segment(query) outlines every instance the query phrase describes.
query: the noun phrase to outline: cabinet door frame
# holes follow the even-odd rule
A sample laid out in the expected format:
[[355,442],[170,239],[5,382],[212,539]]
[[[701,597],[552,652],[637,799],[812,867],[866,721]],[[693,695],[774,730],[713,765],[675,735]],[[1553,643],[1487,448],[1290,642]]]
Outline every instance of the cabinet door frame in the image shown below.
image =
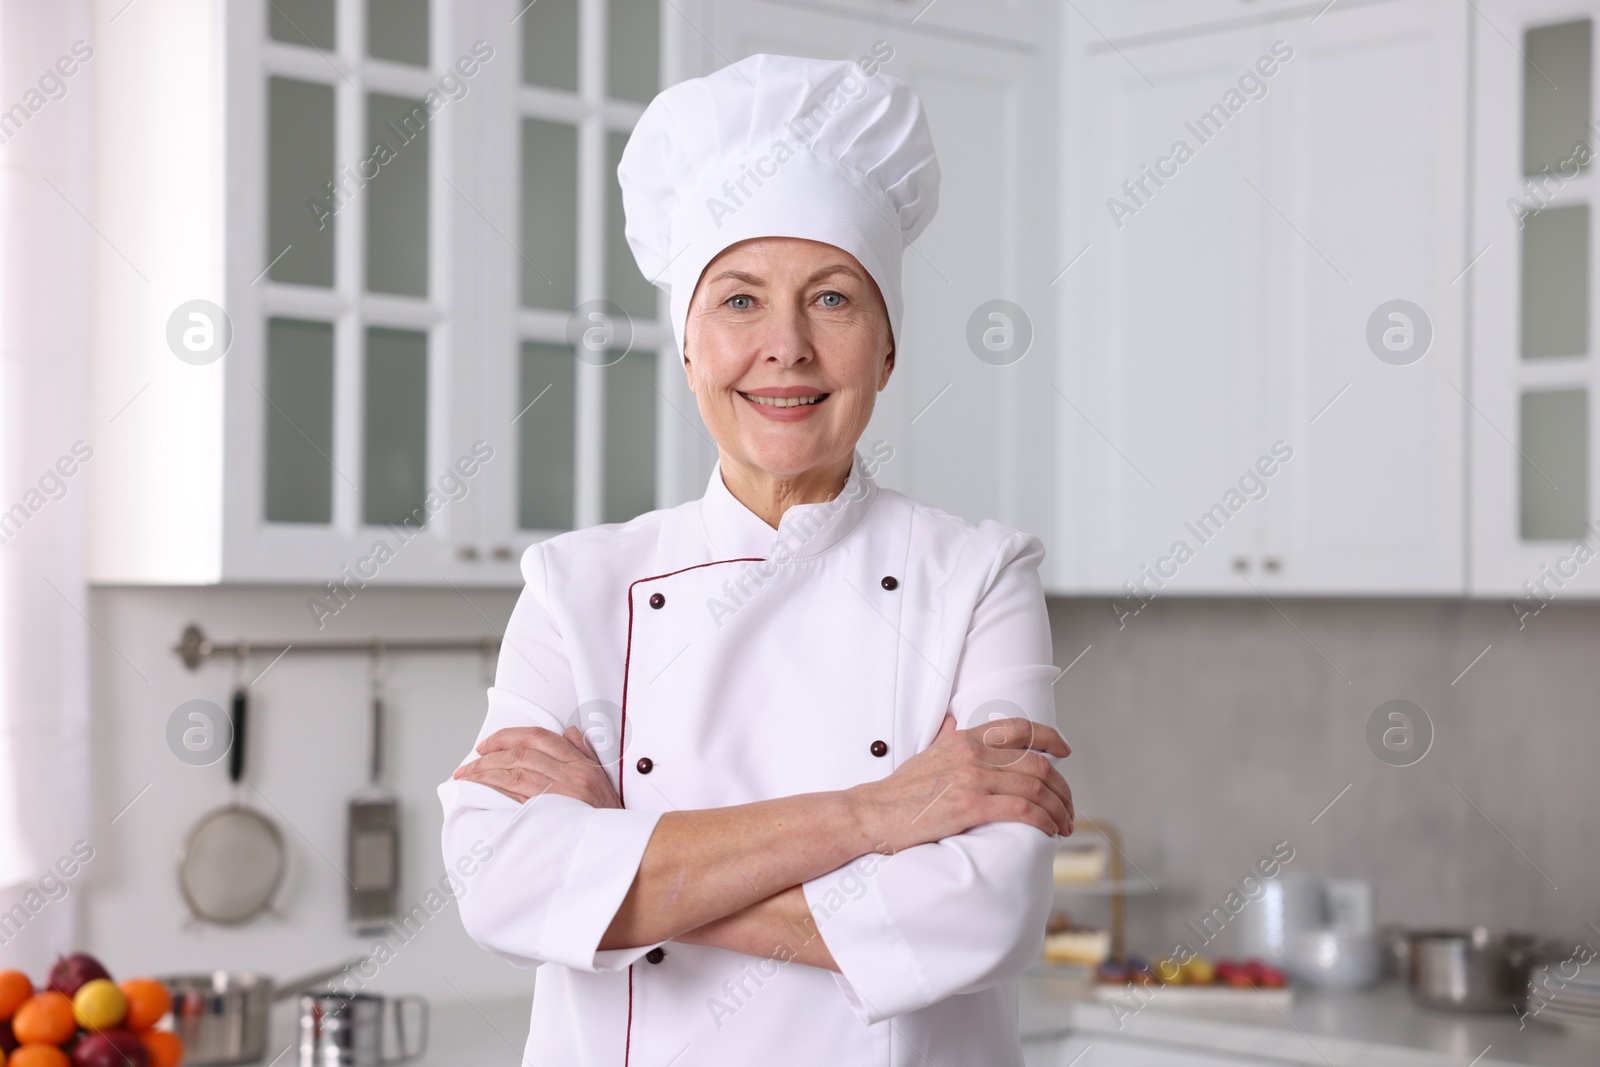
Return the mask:
[[[1333,9],[1295,38],[1301,77],[1282,88],[1268,133],[1272,170],[1262,189],[1285,219],[1273,219],[1266,302],[1269,424],[1296,448],[1296,458],[1265,503],[1261,553],[1269,565],[1257,579],[1263,591],[1315,595],[1461,595],[1466,588],[1464,274],[1475,250],[1468,250],[1466,161],[1468,120],[1467,13],[1451,0],[1389,0],[1380,4]],[[1350,239],[1374,212],[1370,203],[1341,225],[1330,197],[1314,203],[1308,184],[1318,170],[1308,159],[1319,136],[1305,119],[1320,84],[1314,65],[1320,54],[1339,59],[1359,49],[1408,47],[1426,57],[1428,99],[1405,102],[1426,117],[1409,130],[1432,173],[1383,172],[1385,157],[1370,161],[1383,185],[1396,183],[1394,201],[1410,203],[1413,222],[1391,215],[1385,236],[1426,265],[1408,272],[1377,235]],[[1431,323],[1431,345],[1421,360],[1390,366],[1368,350],[1367,318],[1391,299],[1407,299],[1423,308]],[[1424,484],[1420,528],[1410,546],[1369,537],[1363,531],[1386,523],[1374,503],[1385,481],[1392,495],[1404,482],[1402,470]],[[1329,439],[1382,435],[1386,426],[1396,426],[1391,462],[1364,463],[1339,450]],[[1319,289],[1326,311],[1344,305],[1328,337],[1318,331],[1310,315]],[[1407,418],[1427,420],[1413,455],[1397,447]],[[1384,400],[1404,390],[1404,403]],[[1355,255],[1363,248],[1371,251],[1363,264]]]
[[[1238,292],[1259,288],[1258,265],[1243,249],[1260,248],[1266,212],[1246,186],[1230,178],[1223,204],[1250,227],[1228,252],[1237,284],[1221,315],[1231,331],[1228,345],[1210,354],[1229,383],[1224,408],[1208,417],[1229,438],[1228,459],[1188,478],[1196,490],[1195,501],[1172,502],[1173,473],[1161,466],[1162,446],[1142,440],[1128,416],[1138,402],[1174,403],[1173,395],[1137,398],[1122,354],[1127,350],[1128,315],[1115,309],[1129,284],[1130,240],[1151,240],[1176,197],[1193,197],[1199,177],[1184,168],[1226,168],[1224,149],[1250,162],[1264,154],[1263,115],[1243,112],[1216,136],[1229,138],[1226,149],[1201,145],[1167,182],[1136,207],[1135,215],[1111,217],[1111,199],[1134,204],[1119,183],[1139,179],[1142,173],[1119,156],[1124,137],[1140,136],[1127,157],[1157,166],[1178,139],[1195,142],[1177,112],[1157,130],[1132,132],[1105,96],[1115,88],[1129,101],[1160,100],[1161,87],[1201,66],[1214,67],[1202,80],[1220,95],[1263,48],[1263,31],[1252,25],[1208,38],[1214,57],[1199,56],[1190,41],[1161,41],[1126,50],[1107,42],[1079,20],[1064,20],[1062,171],[1065,194],[1059,257],[1071,268],[1058,283],[1061,346],[1057,363],[1055,407],[1061,452],[1056,484],[1060,549],[1052,591],[1119,597],[1119,618],[1159,595],[1250,593],[1236,578],[1234,561],[1254,555],[1259,540],[1260,508],[1245,507],[1203,543],[1188,527],[1270,443],[1260,431],[1261,328]],[[1135,507],[1160,514],[1139,529],[1129,526]],[[1181,540],[1194,552],[1185,562],[1172,550]],[[1156,429],[1171,434],[1182,428],[1161,418]]]
[[[459,572],[448,546],[473,525],[470,509],[447,503],[407,542],[390,529],[361,519],[363,363],[366,327],[390,326],[424,332],[428,338],[425,488],[432,488],[460,453],[451,430],[460,396],[470,392],[470,359],[457,359],[453,333],[457,304],[453,257],[455,216],[447,182],[456,172],[458,103],[445,106],[429,120],[428,212],[428,295],[419,299],[365,291],[365,198],[357,194],[333,215],[335,283],[327,289],[273,282],[266,274],[276,252],[266,247],[266,81],[277,74],[333,87],[335,170],[366,157],[366,95],[375,91],[422,98],[461,50],[447,0],[434,0],[430,14],[430,63],[426,70],[366,57],[363,0],[337,0],[336,46],[330,55],[268,39],[266,0],[237,0],[224,15],[226,91],[219,127],[224,134],[228,180],[226,220],[226,307],[233,322],[233,344],[226,358],[224,417],[223,580],[342,582],[380,540],[398,550],[371,580],[379,583],[440,581]],[[277,315],[332,323],[334,338],[332,521],[327,524],[268,523],[264,517],[266,321]]]
[[[1592,0],[1477,0],[1482,16],[1472,24],[1475,92],[1473,242],[1490,249],[1471,272],[1473,353],[1469,395],[1473,410],[1469,432],[1471,463],[1472,596],[1508,599],[1520,618],[1548,601],[1600,597],[1600,560],[1579,564],[1571,540],[1525,541],[1520,538],[1520,394],[1530,388],[1582,387],[1588,391],[1589,433],[1588,449],[1589,551],[1600,549],[1600,538],[1593,532],[1600,517],[1600,427],[1596,427],[1597,398],[1600,394],[1600,352],[1596,351],[1595,309],[1600,307],[1600,271],[1596,271],[1594,213],[1600,210],[1600,160],[1556,190],[1551,206],[1586,202],[1591,208],[1590,261],[1590,336],[1587,356],[1526,362],[1520,357],[1520,230],[1509,203],[1513,200],[1531,202],[1522,172],[1523,36],[1525,28],[1591,17],[1600,26],[1600,4]],[[1600,150],[1600,137],[1591,137],[1590,149]],[[1536,583],[1544,595],[1529,592]]]

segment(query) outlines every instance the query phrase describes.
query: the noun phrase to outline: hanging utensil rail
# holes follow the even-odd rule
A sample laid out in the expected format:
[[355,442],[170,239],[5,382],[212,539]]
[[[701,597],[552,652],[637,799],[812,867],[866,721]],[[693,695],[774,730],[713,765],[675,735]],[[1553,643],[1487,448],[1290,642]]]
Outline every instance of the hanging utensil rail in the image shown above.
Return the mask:
[[208,658],[216,656],[233,656],[241,660],[250,656],[268,656],[294,649],[297,653],[383,655],[405,653],[475,652],[486,655],[498,653],[500,637],[487,637],[472,639],[387,639],[274,642],[239,641],[222,643],[206,637],[198,625],[192,624],[185,628],[173,650],[190,670],[195,670]]

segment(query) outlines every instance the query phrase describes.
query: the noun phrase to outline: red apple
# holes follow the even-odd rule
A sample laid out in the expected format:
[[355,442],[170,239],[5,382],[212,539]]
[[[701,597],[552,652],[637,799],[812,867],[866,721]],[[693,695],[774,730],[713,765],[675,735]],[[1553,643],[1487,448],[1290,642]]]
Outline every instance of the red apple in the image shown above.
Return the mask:
[[73,1067],[148,1067],[148,1053],[144,1045],[135,1034],[126,1030],[107,1030],[84,1035],[74,1046],[71,1054]]
[[80,987],[90,981],[98,979],[110,979],[110,973],[93,957],[82,952],[58,958],[49,973],[48,987],[70,998],[74,997]]
[[18,1043],[15,1038],[10,1020],[0,1021],[0,1063],[18,1047]]

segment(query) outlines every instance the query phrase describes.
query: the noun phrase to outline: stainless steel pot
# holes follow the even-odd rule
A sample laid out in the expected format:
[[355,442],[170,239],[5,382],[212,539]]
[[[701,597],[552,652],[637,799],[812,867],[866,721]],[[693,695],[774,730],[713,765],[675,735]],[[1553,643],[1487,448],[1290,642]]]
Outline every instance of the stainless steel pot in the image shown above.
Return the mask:
[[1416,930],[1409,934],[1409,980],[1415,999],[1424,1006],[1459,1011],[1486,1012],[1508,1012],[1522,1009],[1526,1004],[1528,971],[1536,938],[1528,934],[1495,933],[1483,927],[1461,930]]
[[273,1001],[285,999],[327,983],[361,961],[356,959],[278,985],[271,977],[252,973],[218,971],[207,974],[174,975],[161,978],[172,998],[173,1028],[184,1042],[184,1062],[192,1067],[250,1063],[262,1059],[267,1049],[270,1009]]

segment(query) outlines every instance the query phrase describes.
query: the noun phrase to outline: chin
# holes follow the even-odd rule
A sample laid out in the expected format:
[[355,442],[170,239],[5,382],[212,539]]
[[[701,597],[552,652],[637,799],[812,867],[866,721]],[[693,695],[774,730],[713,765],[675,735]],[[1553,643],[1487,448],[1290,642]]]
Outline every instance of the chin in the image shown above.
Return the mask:
[[836,461],[833,448],[820,447],[811,441],[769,441],[746,441],[745,453],[751,462],[778,478],[793,478]]

